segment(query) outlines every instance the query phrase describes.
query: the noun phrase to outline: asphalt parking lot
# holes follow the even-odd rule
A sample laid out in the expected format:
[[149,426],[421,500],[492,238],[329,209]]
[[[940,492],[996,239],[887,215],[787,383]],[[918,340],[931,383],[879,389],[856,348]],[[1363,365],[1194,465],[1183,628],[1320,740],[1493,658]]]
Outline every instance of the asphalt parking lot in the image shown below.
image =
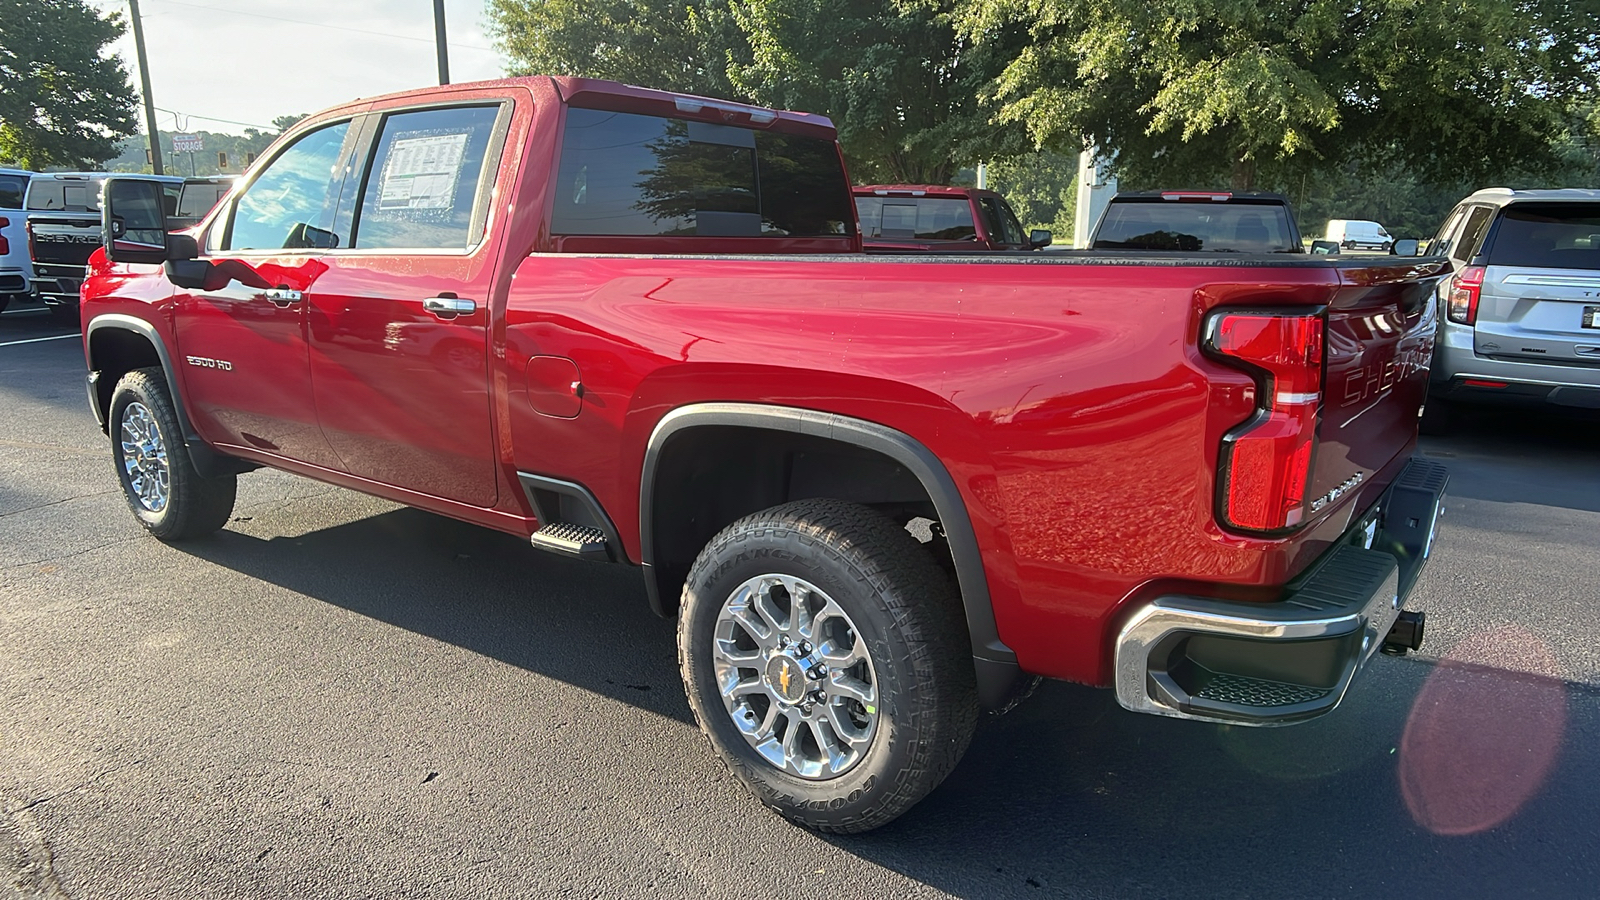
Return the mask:
[[1600,551],[1599,425],[1534,415],[1484,412],[1422,450],[1452,467],[1451,500],[1439,546],[1411,605],[1429,612],[1426,652],[1407,659],[1379,658],[1339,711],[1318,722],[1278,731],[1219,727],[1126,714],[1107,692],[1051,682],[1014,714],[987,723],[951,780],[895,825],[862,837],[818,837],[764,812],[726,777],[695,728],[677,682],[671,625],[650,615],[635,572],[541,555],[512,538],[271,471],[242,476],[234,522],[215,538],[178,548],[147,538],[127,511],[110,470],[107,442],[84,407],[81,346],[46,316],[23,308],[0,318],[0,898],[199,897],[1371,897],[1593,897],[1600,865],[1600,636],[1592,571]]

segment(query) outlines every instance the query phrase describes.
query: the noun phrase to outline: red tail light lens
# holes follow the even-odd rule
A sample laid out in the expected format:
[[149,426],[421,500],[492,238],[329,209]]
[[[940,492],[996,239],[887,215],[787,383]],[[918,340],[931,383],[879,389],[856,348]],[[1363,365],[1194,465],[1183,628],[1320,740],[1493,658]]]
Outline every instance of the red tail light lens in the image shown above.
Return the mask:
[[9,239],[5,236],[3,229],[10,227],[10,219],[5,217],[0,217],[0,255],[8,254],[10,251]]
[[1486,268],[1479,266],[1467,266],[1452,278],[1447,298],[1447,318],[1452,322],[1468,325],[1474,325],[1476,318]]
[[1219,497],[1223,522],[1235,528],[1254,531],[1277,531],[1295,527],[1303,522],[1322,393],[1324,320],[1320,315],[1230,312],[1214,318],[1207,342],[1213,352],[1258,376],[1258,414],[1224,438]]

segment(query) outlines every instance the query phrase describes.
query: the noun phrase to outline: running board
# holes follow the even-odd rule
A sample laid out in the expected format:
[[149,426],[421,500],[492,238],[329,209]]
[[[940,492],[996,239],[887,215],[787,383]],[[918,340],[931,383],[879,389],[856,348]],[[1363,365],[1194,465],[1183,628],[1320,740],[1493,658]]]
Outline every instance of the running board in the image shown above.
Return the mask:
[[531,536],[531,543],[536,548],[565,554],[587,559],[605,560],[610,558],[605,534],[598,528],[561,522],[555,522],[543,526]]

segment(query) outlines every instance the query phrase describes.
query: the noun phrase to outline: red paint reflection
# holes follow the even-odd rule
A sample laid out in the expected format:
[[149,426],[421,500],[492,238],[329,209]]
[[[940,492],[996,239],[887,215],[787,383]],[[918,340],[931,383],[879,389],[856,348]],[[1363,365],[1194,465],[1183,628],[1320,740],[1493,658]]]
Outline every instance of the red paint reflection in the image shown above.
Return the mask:
[[1437,835],[1468,835],[1488,830],[1512,818],[1543,785],[1558,755],[1567,720],[1566,692],[1555,657],[1546,644],[1526,630],[1508,625],[1463,641],[1430,673],[1411,710],[1401,743],[1398,775],[1404,801],[1416,821]]

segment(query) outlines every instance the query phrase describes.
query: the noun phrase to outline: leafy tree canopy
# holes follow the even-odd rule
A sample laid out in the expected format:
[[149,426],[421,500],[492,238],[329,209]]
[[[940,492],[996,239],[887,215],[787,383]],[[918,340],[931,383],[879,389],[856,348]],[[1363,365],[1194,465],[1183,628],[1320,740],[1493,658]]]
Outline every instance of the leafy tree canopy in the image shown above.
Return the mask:
[[117,155],[119,139],[133,132],[135,95],[122,62],[105,49],[126,30],[120,13],[99,14],[82,0],[0,0],[0,163],[38,170],[50,166],[86,168]]
[[985,98],[984,89],[1015,55],[1026,35],[1019,29],[1002,28],[978,42],[957,31],[952,4],[935,0],[636,0],[488,0],[489,22],[513,73],[584,75],[826,114],[833,119],[857,180],[946,183],[961,165],[1022,150],[1027,140],[1021,124],[995,124],[998,105]]
[[974,44],[1022,25],[1031,39],[1010,59],[993,90],[1004,120],[1024,124],[1036,141],[1075,150],[1087,136],[1117,154],[1120,174],[1147,183],[1197,185],[1230,182],[1238,190],[1321,166],[1358,160],[1370,165],[1401,164],[1429,181],[1452,182],[1490,177],[1511,167],[1548,170],[1562,163],[1554,141],[1574,101],[1600,81],[1600,5],[1590,0],[1466,0],[1450,4],[1402,0],[1288,0],[962,0],[959,26]]

